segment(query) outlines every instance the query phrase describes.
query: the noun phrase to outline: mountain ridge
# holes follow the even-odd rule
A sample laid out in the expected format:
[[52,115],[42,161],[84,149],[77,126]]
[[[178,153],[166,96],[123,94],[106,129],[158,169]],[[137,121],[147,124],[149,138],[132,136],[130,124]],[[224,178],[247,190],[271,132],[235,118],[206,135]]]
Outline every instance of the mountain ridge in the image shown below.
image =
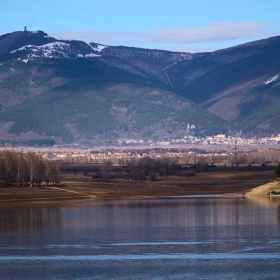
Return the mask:
[[[230,130],[242,130],[244,134],[260,135],[280,132],[280,127],[277,123],[279,116],[264,117],[256,122],[252,116],[263,114],[263,110],[276,112],[274,108],[278,101],[278,88],[280,68],[280,36],[252,42],[213,52],[195,53],[174,52],[121,46],[114,47],[91,42],[87,43],[83,41],[56,39],[41,31],[18,31],[0,36],[0,137],[14,139],[33,138],[52,137],[66,141],[79,141],[79,139],[115,139],[125,137],[169,139],[173,137],[183,137],[186,133],[186,125],[191,122],[197,129],[192,132],[202,136],[208,133],[225,133]],[[79,110],[88,106],[75,98],[79,95],[89,101],[94,111],[87,111],[86,124],[81,124],[81,116],[70,117],[75,104],[79,104]],[[38,111],[38,118],[24,113],[23,109],[35,112],[34,106],[45,108],[54,113],[49,124]],[[55,102],[68,104],[68,109],[64,109],[64,116],[53,109],[57,107]],[[129,111],[123,112],[125,107],[119,103],[126,103],[129,95],[129,106],[134,107],[134,115]],[[102,110],[97,114],[98,109],[94,104],[98,98],[107,114],[102,116]],[[100,133],[89,123],[94,123],[98,128],[97,118],[105,129]],[[190,106],[177,111],[178,103],[187,102]],[[146,128],[137,125],[145,118]],[[155,90],[159,93],[155,101],[152,97]],[[172,109],[165,105],[162,100],[172,104]],[[139,91],[145,96],[140,103]],[[117,105],[111,101],[118,95]],[[189,114],[190,107],[197,115]],[[117,88],[117,91],[110,91],[109,88]],[[147,108],[145,117],[142,108]],[[152,124],[153,115],[157,116]],[[172,95],[172,101],[166,97]],[[130,93],[127,97],[123,91]],[[208,127],[204,125],[210,120]],[[15,114],[23,117],[18,119]],[[274,77],[273,81],[265,83]],[[123,115],[123,120],[117,116]],[[90,133],[84,133],[87,128]],[[48,126],[57,127],[52,129]],[[166,131],[162,128],[166,126]]]

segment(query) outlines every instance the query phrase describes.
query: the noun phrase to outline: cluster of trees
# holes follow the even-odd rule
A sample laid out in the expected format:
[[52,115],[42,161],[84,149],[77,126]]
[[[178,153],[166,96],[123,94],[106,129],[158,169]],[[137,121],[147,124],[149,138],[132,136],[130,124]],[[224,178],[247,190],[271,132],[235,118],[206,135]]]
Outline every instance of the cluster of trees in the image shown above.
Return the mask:
[[[111,152],[107,154],[103,153],[89,154],[91,153],[82,153],[78,156],[76,155],[73,157],[71,153],[67,154],[65,158],[65,163],[81,163],[104,164],[110,162],[114,165],[122,166],[139,164],[144,166],[148,162],[152,167],[162,165],[167,165],[161,163],[168,161],[182,166],[187,165],[212,165],[223,166],[225,165],[230,166],[234,164],[257,164],[280,163],[280,150],[242,152],[238,152],[235,156],[233,149],[231,152],[216,153],[216,152],[211,153],[202,150],[197,152],[191,151],[180,151],[160,153],[155,156],[152,153],[149,157],[149,151],[145,151],[146,156],[143,157],[140,149],[132,154],[122,154],[120,159],[119,155],[116,156]],[[142,164],[141,161],[146,163]],[[154,162],[150,164],[152,160]]]
[[244,152],[240,152],[236,155],[234,155],[233,150],[231,153],[227,153],[219,154],[211,153],[200,155],[194,152],[190,153],[186,153],[182,155],[178,158],[178,163],[184,165],[202,165],[200,164],[209,165],[221,165],[244,164],[249,164],[276,163],[280,162],[280,150],[273,150],[271,151],[262,151]]
[[177,155],[163,154],[159,157],[152,157],[148,156],[142,157],[133,156],[125,158],[124,157],[113,162],[110,158],[106,159],[104,156],[104,161],[98,176],[108,179],[113,177],[118,178],[137,180],[142,180],[147,179],[153,181],[157,179],[157,176],[170,175],[174,174],[188,176],[193,176],[194,172],[205,172],[208,170],[213,170],[213,167],[220,166],[227,166],[231,168],[235,166],[235,165],[244,164],[251,168],[251,164],[260,163],[264,166],[268,165],[270,163],[275,163],[280,161],[280,151],[262,151],[258,152],[244,153],[235,156],[233,153],[223,154],[210,154],[200,155],[194,152]]
[[61,177],[61,166],[59,161],[53,162],[43,157],[32,152],[25,153],[21,152],[17,152],[12,150],[7,150],[3,151],[0,151],[0,187],[15,186],[23,186],[40,187],[43,181],[48,186],[51,182],[54,184],[59,184]]
[[102,177],[108,179],[113,177],[117,178],[137,180],[143,180],[147,179],[152,181],[156,180],[158,175],[169,175],[174,172],[175,166],[175,160],[167,156],[162,157],[158,158],[152,158],[148,156],[147,157],[141,158],[132,157],[132,158],[125,160],[123,159],[118,161],[118,167],[114,168],[112,163],[109,159],[108,161],[102,165],[100,172],[98,172],[98,177]]
[[175,167],[176,163],[176,159],[174,158],[168,157],[167,155],[159,158],[152,158],[148,156],[146,157],[137,159],[133,158],[130,160],[128,160],[126,164],[129,172],[132,179],[137,179],[142,172],[142,177],[147,177],[148,176],[150,180],[155,180],[157,174],[162,175],[160,176],[166,175],[170,175]]

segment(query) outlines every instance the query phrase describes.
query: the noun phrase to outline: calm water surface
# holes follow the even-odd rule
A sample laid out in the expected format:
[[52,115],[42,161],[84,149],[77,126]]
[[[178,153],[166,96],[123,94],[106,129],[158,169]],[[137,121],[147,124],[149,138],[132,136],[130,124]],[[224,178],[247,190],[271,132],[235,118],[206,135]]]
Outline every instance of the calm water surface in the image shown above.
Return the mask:
[[207,196],[191,196],[189,197],[173,198],[158,200],[124,201],[72,204],[53,206],[0,210],[0,279],[280,279],[280,199],[251,199],[239,197]]

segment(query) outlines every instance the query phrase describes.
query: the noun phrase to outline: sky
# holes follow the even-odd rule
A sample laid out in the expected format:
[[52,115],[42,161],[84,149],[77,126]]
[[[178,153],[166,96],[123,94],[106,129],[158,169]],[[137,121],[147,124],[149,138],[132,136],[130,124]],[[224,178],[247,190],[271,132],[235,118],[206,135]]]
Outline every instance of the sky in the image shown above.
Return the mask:
[[109,45],[121,45],[175,51],[195,52],[212,51],[229,47],[251,41],[280,35],[280,0],[274,0],[23,0],[0,0],[0,34],[24,30],[25,25],[29,31],[41,30],[49,34],[69,39],[75,39]]

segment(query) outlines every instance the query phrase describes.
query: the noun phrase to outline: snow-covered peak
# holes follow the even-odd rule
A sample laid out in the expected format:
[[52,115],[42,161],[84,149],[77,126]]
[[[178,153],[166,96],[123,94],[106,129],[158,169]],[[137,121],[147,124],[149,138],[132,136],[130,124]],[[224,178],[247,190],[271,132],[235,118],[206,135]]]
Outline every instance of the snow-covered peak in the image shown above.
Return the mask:
[[265,82],[264,82],[266,85],[273,82],[277,80],[279,76],[279,74],[278,74],[273,77],[269,79]]
[[60,57],[64,57],[69,58],[69,56],[70,44],[62,42],[52,42],[54,43],[49,43],[41,46],[29,45],[27,45],[11,52],[11,53],[15,53],[19,51],[27,51],[30,53],[26,55],[29,57],[44,57],[49,58]]
[[103,49],[107,48],[107,46],[101,45],[98,44],[96,47],[92,47],[88,42],[88,44],[93,50],[97,52],[101,52]]
[[95,51],[100,52],[107,47],[105,46],[99,45],[95,48],[93,48]]
[[[39,46],[31,45],[27,45],[20,48],[11,52],[13,54],[21,51],[25,51],[26,53],[26,57],[29,58],[36,58],[40,57],[45,58],[69,58],[67,59],[74,58],[88,58],[99,57],[102,55],[91,52],[89,53],[84,53],[82,49],[82,51],[74,45],[71,44],[71,42],[65,42],[57,41],[59,42],[54,42],[46,44]],[[96,53],[97,51],[102,52],[100,51],[106,47],[104,46],[99,45],[95,48],[91,48],[94,49]]]

